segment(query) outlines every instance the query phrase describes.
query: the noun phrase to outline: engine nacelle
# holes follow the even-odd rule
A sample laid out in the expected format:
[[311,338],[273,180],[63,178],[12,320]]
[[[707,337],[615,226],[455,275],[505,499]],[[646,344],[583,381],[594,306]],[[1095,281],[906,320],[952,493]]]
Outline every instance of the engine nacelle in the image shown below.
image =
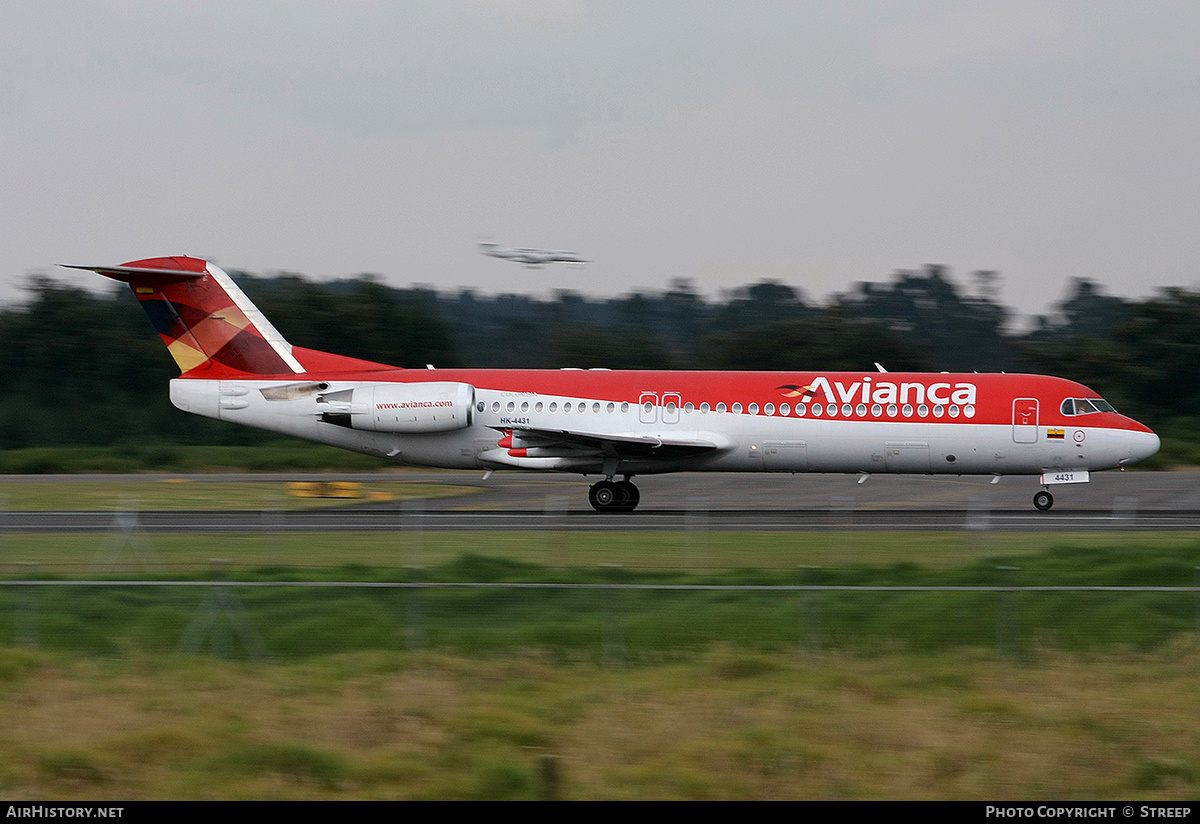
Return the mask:
[[465,428],[471,425],[475,389],[472,385],[455,382],[414,382],[377,384],[325,393],[317,397],[322,419],[329,423],[367,431],[410,434],[443,432]]

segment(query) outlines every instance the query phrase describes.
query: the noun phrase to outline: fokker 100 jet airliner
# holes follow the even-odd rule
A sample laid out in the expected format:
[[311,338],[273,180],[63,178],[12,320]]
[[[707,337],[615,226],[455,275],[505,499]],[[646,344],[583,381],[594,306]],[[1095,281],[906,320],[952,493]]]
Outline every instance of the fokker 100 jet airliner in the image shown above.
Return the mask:
[[183,373],[169,385],[171,401],[180,409],[411,464],[450,468],[551,470],[604,477],[590,487],[589,502],[598,511],[634,510],[640,498],[633,476],[680,471],[872,473],[1041,476],[1033,504],[1042,511],[1052,507],[1049,485],[1086,482],[1091,471],[1123,467],[1157,453],[1160,439],[1147,427],[1119,413],[1089,388],[1069,380],[1029,374],[425,369],[405,369],[290,345],[222,269],[201,259],[179,256],[138,260],[118,266],[78,266],[129,284]]

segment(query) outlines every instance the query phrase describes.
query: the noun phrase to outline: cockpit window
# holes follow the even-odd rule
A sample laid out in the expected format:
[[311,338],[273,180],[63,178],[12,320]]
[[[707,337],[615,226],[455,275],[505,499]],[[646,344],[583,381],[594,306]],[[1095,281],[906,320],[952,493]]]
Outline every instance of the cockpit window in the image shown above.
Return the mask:
[[1084,399],[1075,398],[1075,399],[1068,398],[1063,401],[1061,408],[1062,414],[1069,416],[1082,415],[1103,412],[1115,412],[1114,408],[1108,402],[1098,398]]

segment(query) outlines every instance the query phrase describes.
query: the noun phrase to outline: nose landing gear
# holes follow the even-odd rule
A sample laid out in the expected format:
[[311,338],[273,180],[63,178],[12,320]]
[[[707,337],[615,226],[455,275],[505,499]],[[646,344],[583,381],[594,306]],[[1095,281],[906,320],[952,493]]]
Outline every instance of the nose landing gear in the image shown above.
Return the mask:
[[600,512],[628,512],[633,510],[638,504],[640,500],[640,493],[637,487],[628,478],[618,482],[613,482],[610,478],[590,486],[588,495],[589,501],[593,508]]
[[1053,506],[1053,496],[1046,489],[1036,492],[1033,498],[1033,503],[1036,509],[1040,511],[1047,511]]

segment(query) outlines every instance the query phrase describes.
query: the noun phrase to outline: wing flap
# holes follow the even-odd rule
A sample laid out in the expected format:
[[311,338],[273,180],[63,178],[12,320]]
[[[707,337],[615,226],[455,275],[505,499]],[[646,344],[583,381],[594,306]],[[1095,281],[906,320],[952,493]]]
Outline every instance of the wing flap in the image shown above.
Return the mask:
[[723,436],[709,432],[625,433],[607,433],[578,430],[550,429],[526,426],[505,427],[512,432],[522,447],[548,451],[559,449],[564,454],[576,454],[582,449],[605,455],[639,457],[661,457],[703,453],[730,448],[733,444]]

